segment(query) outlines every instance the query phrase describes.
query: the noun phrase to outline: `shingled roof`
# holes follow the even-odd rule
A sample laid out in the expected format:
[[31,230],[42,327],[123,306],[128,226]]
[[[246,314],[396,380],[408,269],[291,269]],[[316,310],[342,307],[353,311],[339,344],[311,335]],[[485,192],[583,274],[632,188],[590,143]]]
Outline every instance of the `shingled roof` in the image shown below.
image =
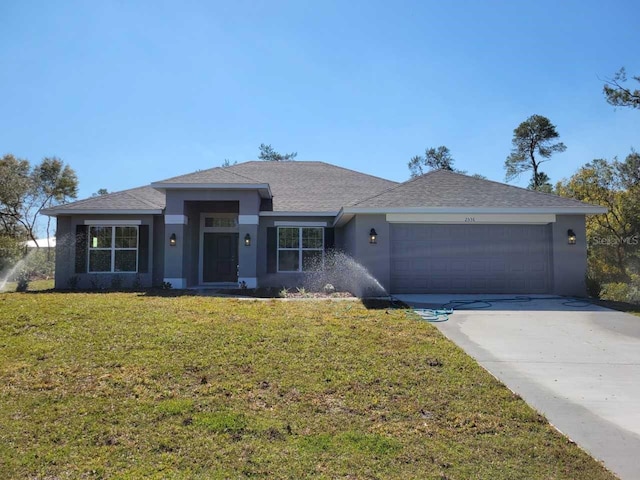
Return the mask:
[[367,196],[384,191],[398,183],[322,162],[312,161],[291,161],[283,162],[251,161],[227,167],[219,167],[152,183],[155,188],[167,188],[173,185],[192,185],[199,184],[226,185],[254,183],[259,184],[268,184],[273,195],[273,210],[287,212],[337,212],[345,205]]
[[100,195],[71,203],[57,206],[43,211],[46,214],[81,214],[85,212],[95,213],[116,211],[124,213],[128,212],[145,213],[160,213],[165,206],[165,194],[149,186],[145,186],[122,191]]
[[562,197],[555,195],[531,190],[465,175],[445,170],[436,170],[390,188],[384,191],[353,202],[347,206],[367,208],[478,208],[502,208],[506,207],[517,208],[583,208],[592,206],[574,199]]
[[141,187],[94,197],[46,210],[44,214],[121,213],[161,213],[165,206],[165,189],[172,188],[224,187],[243,186],[238,188],[261,188],[266,184],[273,197],[273,212],[318,212],[337,213],[342,208],[353,211],[379,211],[405,209],[471,208],[480,209],[523,209],[532,208],[581,213],[599,213],[605,209],[575,200],[442,170],[434,171],[400,184],[377,177],[321,162],[292,161],[280,162],[251,161],[227,167],[218,167],[172,178]]

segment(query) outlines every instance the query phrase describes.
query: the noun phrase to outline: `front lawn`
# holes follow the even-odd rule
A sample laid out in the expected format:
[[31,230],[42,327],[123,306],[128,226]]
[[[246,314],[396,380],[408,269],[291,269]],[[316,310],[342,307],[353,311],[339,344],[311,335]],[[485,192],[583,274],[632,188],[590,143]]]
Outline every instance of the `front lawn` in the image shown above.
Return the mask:
[[0,470],[3,478],[297,478],[544,479],[610,479],[615,477],[549,425],[550,424],[430,326],[401,310],[368,310],[358,301],[250,301],[190,296],[166,297],[127,293],[41,293],[0,293]]

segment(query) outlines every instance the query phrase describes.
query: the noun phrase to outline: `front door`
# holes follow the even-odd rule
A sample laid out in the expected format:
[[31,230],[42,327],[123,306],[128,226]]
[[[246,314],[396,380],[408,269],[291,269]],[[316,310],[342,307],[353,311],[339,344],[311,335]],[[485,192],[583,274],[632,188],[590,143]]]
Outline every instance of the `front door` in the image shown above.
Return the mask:
[[238,255],[238,233],[205,233],[203,235],[203,256],[202,275],[204,283],[227,282],[231,282],[236,283],[238,279],[237,275]]

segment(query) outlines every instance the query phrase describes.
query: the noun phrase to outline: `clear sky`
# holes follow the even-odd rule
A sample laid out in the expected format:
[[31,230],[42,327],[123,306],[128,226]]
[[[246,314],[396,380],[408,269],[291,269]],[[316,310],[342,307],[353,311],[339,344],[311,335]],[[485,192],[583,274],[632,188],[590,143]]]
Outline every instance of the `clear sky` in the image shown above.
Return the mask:
[[[568,149],[543,167],[554,183],[594,158],[625,157],[632,147],[640,149],[640,111],[609,107],[601,93],[603,80],[625,65],[629,74],[640,75],[640,1],[625,1],[473,1],[223,1],[84,1],[4,0],[0,2],[0,155],[8,152],[35,162],[55,154],[77,170],[82,198],[102,188],[115,191],[222,164],[224,159],[240,162],[257,158],[259,143],[271,144],[280,152],[298,151],[298,160],[319,160],[399,181],[409,178],[408,160],[428,147],[449,146],[458,167],[503,182],[504,161],[510,150],[513,128],[532,114],[546,115],[555,125]],[[516,183],[526,186],[528,177]]]

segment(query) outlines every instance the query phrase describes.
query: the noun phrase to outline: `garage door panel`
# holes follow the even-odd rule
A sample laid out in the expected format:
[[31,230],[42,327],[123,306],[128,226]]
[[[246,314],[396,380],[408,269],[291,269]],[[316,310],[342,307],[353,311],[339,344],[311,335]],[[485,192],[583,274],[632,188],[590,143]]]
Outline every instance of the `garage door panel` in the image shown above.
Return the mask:
[[546,225],[446,225],[392,224],[391,229],[392,244],[391,267],[391,290],[398,293],[426,292],[461,293],[547,293],[550,289],[550,228]]

